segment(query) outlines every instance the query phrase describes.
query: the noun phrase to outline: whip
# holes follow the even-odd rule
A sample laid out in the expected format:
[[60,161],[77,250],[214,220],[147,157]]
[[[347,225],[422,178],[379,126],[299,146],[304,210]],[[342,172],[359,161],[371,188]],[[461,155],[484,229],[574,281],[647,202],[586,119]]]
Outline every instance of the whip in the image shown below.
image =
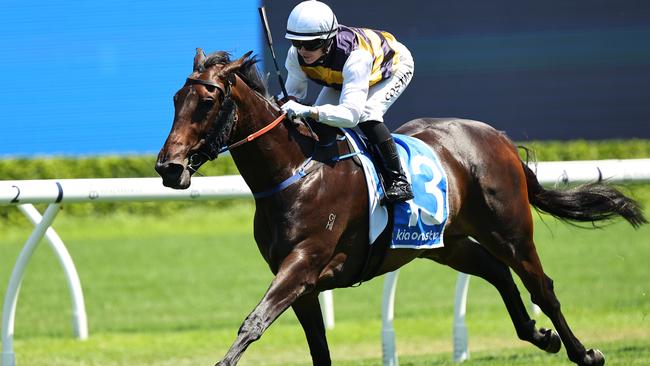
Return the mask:
[[284,81],[281,75],[277,62],[276,56],[274,51],[272,38],[271,33],[266,14],[264,6],[258,8],[261,19],[263,24],[264,30],[266,35],[267,43],[269,47],[273,61],[280,85],[284,98],[288,98],[288,94],[286,90]]

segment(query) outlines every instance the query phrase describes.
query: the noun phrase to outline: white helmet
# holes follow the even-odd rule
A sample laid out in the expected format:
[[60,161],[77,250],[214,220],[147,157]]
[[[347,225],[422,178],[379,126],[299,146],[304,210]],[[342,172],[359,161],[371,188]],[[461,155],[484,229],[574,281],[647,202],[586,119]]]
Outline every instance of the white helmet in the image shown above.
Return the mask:
[[334,37],[337,34],[338,24],[336,17],[330,7],[324,3],[313,0],[300,2],[291,12],[287,22],[287,30],[284,38],[292,40],[303,40],[326,39]]

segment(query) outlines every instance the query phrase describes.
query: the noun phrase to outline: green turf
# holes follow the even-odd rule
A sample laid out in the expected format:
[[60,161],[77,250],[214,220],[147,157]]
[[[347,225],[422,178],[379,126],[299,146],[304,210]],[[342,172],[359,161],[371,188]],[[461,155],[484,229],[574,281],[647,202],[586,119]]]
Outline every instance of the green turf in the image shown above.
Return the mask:
[[[18,365],[211,365],[223,355],[233,340],[241,321],[257,303],[272,278],[252,239],[252,206],[246,203],[217,211],[198,208],[163,218],[122,215],[81,218],[66,215],[65,209],[56,220],[55,227],[71,253],[81,277],[89,319],[90,339],[82,343],[71,338],[69,294],[59,265],[45,242],[41,243],[28,269],[18,304],[15,341]],[[577,229],[545,217],[544,224],[537,219],[535,240],[546,271],[553,279],[567,319],[587,347],[599,347],[607,356],[608,365],[650,365],[650,225],[636,231],[622,222],[600,230]],[[400,271],[396,302],[395,324],[401,365],[451,365],[451,327],[456,273],[451,269],[420,259]],[[470,335],[471,365],[568,365],[565,354],[547,355],[518,340],[497,292],[478,278],[471,279],[467,318]],[[380,327],[382,278],[357,288],[335,290],[336,328],[327,334],[335,365],[381,365]],[[240,365],[309,365],[309,355],[302,331],[291,312],[286,312],[244,356]],[[3,294],[13,265],[30,229],[0,225],[0,289]],[[548,319],[539,315],[537,323],[550,328]]]

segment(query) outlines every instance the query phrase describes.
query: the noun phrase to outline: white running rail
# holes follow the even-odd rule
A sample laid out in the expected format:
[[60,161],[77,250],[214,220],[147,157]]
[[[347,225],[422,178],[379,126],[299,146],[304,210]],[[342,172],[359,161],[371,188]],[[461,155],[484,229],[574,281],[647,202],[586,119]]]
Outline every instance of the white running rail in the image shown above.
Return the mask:
[[[163,187],[159,178],[78,179],[0,181],[0,205],[16,205],[35,226],[20,254],[13,269],[3,303],[2,322],[2,366],[15,366],[15,355],[13,350],[14,320],[19,291],[26,267],[34,251],[43,237],[47,239],[63,268],[72,299],[73,327],[74,336],[82,340],[88,337],[87,322],[84,301],[79,278],[73,262],[62,241],[51,227],[62,203],[85,202],[195,200],[209,200],[229,198],[250,197],[251,193],[241,176],[223,176],[219,177],[194,177],[190,188],[186,190],[175,190]],[[601,178],[613,181],[629,181],[650,180],[650,159],[577,161],[571,162],[540,162],[535,169],[540,182],[547,184],[581,182]],[[382,344],[384,365],[397,366],[398,362],[393,324],[397,271],[386,275],[382,303]],[[461,273],[457,282],[454,319],[454,360],[461,361],[469,358],[467,331],[464,318],[469,276]],[[320,294],[324,320],[328,330],[334,327],[333,301],[331,291]],[[43,216],[32,205],[37,203],[49,204]]]

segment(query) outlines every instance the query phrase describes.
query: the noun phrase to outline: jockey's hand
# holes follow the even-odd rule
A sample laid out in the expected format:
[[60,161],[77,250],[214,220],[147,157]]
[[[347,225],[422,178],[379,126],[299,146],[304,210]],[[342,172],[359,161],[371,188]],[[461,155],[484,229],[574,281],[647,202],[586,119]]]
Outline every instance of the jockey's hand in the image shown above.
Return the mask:
[[277,96],[276,95],[275,100],[278,106],[280,106],[280,107],[285,104],[289,101],[297,101],[297,98],[296,98],[292,96],[283,97],[279,96]]
[[317,109],[314,107],[304,105],[291,100],[281,106],[281,109],[286,112],[289,117],[293,119],[296,118],[308,118],[317,119]]

